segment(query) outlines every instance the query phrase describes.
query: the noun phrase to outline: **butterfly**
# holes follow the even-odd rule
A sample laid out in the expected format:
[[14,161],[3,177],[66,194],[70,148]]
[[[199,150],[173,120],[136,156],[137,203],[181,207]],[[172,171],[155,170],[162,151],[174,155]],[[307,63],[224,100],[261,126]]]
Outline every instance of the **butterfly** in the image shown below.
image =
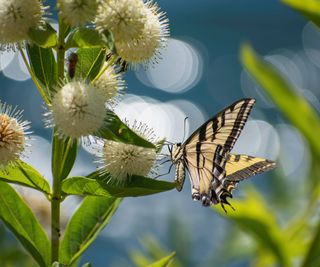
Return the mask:
[[193,199],[201,201],[203,206],[207,206],[220,203],[225,211],[224,203],[232,207],[226,197],[232,198],[232,191],[239,182],[249,177],[266,171],[275,168],[275,162],[262,158],[254,157],[246,155],[240,155],[232,154],[231,151],[235,144],[242,130],[255,103],[255,99],[248,98],[239,100],[226,108],[210,119],[198,128],[183,144],[179,143],[174,144],[169,147],[171,160],[176,168],[175,181],[177,185],[176,189],[181,192],[185,180],[186,170],[189,174]]

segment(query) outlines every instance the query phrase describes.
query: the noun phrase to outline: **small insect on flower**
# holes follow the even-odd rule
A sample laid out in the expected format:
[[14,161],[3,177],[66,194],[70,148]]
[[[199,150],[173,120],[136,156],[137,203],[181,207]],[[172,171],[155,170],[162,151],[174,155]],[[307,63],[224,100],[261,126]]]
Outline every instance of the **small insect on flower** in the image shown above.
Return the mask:
[[160,50],[166,45],[167,39],[169,35],[168,20],[165,15],[155,3],[151,2],[146,2],[145,7],[147,18],[143,30],[139,36],[137,36],[132,40],[128,42],[124,42],[116,39],[115,45],[117,50],[118,55],[124,60],[130,63],[137,64],[142,63],[146,63],[150,62],[155,63],[158,59],[160,54]]
[[24,151],[27,144],[28,136],[31,132],[27,132],[30,128],[30,122],[22,120],[22,112],[16,108],[0,102],[0,167],[2,168],[6,166],[11,163],[14,164],[15,161],[17,161]]
[[58,0],[57,5],[58,9],[60,10],[60,14],[64,21],[70,25],[73,26],[83,25],[84,24],[92,21],[94,18],[97,12],[98,5],[98,1],[96,0]]
[[105,101],[108,102],[113,101],[117,95],[121,94],[121,92],[125,87],[125,83],[120,73],[116,73],[115,69],[106,62],[103,68],[104,70],[101,76],[93,82],[93,84],[101,93],[104,97]]
[[40,26],[43,22],[42,18],[44,13],[44,8],[41,1],[37,0],[0,0],[0,43],[2,47],[9,47],[15,44],[15,43],[23,41],[27,39],[29,29]]
[[[100,165],[99,170],[100,168],[101,173],[109,173],[111,176],[110,181],[121,184],[130,179],[130,176],[135,175],[146,176],[153,173],[156,166],[154,166],[157,159],[157,152],[156,148],[150,148],[108,140],[104,140],[100,153],[98,162]],[[132,128],[137,134],[151,142],[156,140],[154,133],[144,124],[138,124],[135,122]]]
[[66,84],[56,92],[53,98],[51,110],[48,114],[47,126],[56,126],[58,129],[58,134],[64,137],[79,138],[92,134],[98,131],[103,124],[104,119],[106,112],[104,99],[100,92],[93,86],[82,81],[73,81]]
[[146,15],[144,4],[142,0],[102,0],[98,8],[98,14],[96,18],[96,24],[97,28],[100,32],[104,32],[106,30],[110,30],[113,34],[114,38],[119,41],[126,42],[131,40],[139,36],[142,32],[147,18]]

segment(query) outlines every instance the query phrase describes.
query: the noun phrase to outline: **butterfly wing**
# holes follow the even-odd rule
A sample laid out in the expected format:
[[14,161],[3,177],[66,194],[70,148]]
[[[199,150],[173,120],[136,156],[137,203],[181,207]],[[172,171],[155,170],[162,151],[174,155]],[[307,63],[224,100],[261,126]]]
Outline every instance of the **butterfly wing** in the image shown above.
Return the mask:
[[224,168],[226,163],[227,156],[233,147],[241,132],[246,122],[250,112],[255,102],[255,99],[243,99],[234,103],[200,126],[186,141],[183,145],[183,156],[185,165],[189,172],[193,193],[193,198],[200,199],[204,205],[209,205],[211,201],[215,203],[219,203],[219,195],[222,191],[223,187],[223,180],[225,176]]

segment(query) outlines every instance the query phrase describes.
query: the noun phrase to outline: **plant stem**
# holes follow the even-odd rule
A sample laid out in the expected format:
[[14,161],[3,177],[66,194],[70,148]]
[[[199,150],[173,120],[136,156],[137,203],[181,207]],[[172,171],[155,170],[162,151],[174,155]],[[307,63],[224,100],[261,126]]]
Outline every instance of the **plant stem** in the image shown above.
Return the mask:
[[[51,263],[59,260],[60,235],[60,204],[62,200],[61,197],[61,180],[59,175],[53,175],[53,189],[51,203]],[[65,44],[64,40],[65,38],[65,29],[66,25],[63,23],[61,17],[59,20],[59,31],[57,55],[58,75],[58,80],[63,82],[64,78],[64,64],[65,64],[64,60],[65,54]],[[55,134],[55,131],[52,132]]]

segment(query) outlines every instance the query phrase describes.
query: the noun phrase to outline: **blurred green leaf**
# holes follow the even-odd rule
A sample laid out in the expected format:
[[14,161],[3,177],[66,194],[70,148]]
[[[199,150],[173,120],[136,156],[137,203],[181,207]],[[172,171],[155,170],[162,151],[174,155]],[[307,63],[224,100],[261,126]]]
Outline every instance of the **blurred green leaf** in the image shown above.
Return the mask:
[[55,135],[53,136],[52,149],[52,167],[53,177],[54,177],[61,180],[65,179],[69,174],[74,164],[77,154],[77,141],[72,139],[73,138],[66,138],[60,139],[59,136]]
[[91,81],[96,77],[100,70],[106,59],[106,51],[105,49],[97,48],[79,48],[76,53],[78,57],[78,59],[76,67],[75,78],[78,79],[85,79],[89,81]]
[[151,262],[151,260],[141,252],[139,251],[133,251],[131,252],[130,253],[130,257],[134,265],[138,267],[143,267],[148,266]]
[[86,263],[81,266],[83,267],[92,267],[91,263]]
[[122,122],[116,114],[110,111],[107,114],[103,127],[97,132],[97,136],[108,140],[111,140],[124,143],[131,144],[148,148],[156,148],[156,146],[152,143],[148,141],[141,137],[133,131],[125,124]]
[[65,264],[69,265],[79,258],[82,253],[86,250],[108,223],[120,204],[121,200],[120,198],[106,197],[86,197],[83,201],[81,205],[76,211],[67,225],[65,233],[61,243],[60,252],[60,261]]
[[57,66],[53,52],[51,48],[43,48],[35,44],[27,44],[26,49],[29,57],[30,65],[38,80],[46,90],[44,91],[49,99],[57,83]]
[[232,204],[236,211],[230,211],[227,215],[219,204],[213,207],[214,209],[231,220],[254,238],[258,242],[261,247],[263,247],[272,253],[280,265],[285,267],[290,266],[289,255],[288,251],[289,247],[283,234],[282,229],[280,229],[271,211],[268,210],[260,196],[257,192],[252,189],[247,191],[247,197],[241,201],[233,201]]
[[171,254],[153,263],[147,266],[150,267],[164,267],[169,266],[169,265],[173,259],[173,258],[176,254],[177,253],[173,252]]
[[0,171],[0,180],[11,183],[18,184],[32,188],[48,194],[50,193],[50,187],[48,183],[39,172],[25,162],[19,160],[14,164],[8,166],[4,169]]
[[52,265],[52,267],[65,267],[65,265],[58,262],[54,262]]
[[41,27],[35,28],[30,28],[28,34],[29,38],[35,43],[39,46],[43,48],[47,48],[54,47],[57,45],[57,36],[56,32],[49,23],[44,23],[46,24]]
[[302,0],[304,1],[298,0],[281,0],[283,3],[296,10],[299,12],[314,23],[319,27],[320,27],[320,7],[319,0]]
[[4,182],[0,181],[0,217],[8,228],[11,230],[24,247],[33,257],[37,261],[40,266],[49,266],[50,256],[50,244],[47,236],[45,232],[34,215],[29,207],[25,203],[22,199],[15,191],[11,186]]
[[303,261],[302,267],[319,267],[320,265],[320,222],[313,237],[313,239],[311,243],[308,251]]
[[112,47],[112,43],[113,43],[111,34],[107,31],[106,34],[102,34],[92,28],[80,27],[75,30],[69,37],[66,43],[66,49],[68,49],[72,47],[85,48],[97,48],[108,47],[108,48]]
[[175,183],[168,182],[144,177],[140,176],[132,176],[128,182],[123,185],[119,185],[108,183],[109,177],[105,176],[99,174],[99,172],[95,172],[87,177],[71,177],[64,180],[62,184],[62,190],[64,194],[71,195],[84,195],[103,196],[126,197],[133,197],[149,195],[171,190],[176,187]]
[[320,140],[319,136],[320,130],[320,121],[316,113],[306,100],[295,91],[291,87],[287,80],[280,75],[273,66],[264,60],[258,55],[255,52],[249,44],[243,44],[241,50],[241,61],[243,65],[257,82],[260,83],[263,88],[270,96],[277,106],[293,125],[298,128],[309,142],[313,151],[320,157]]

